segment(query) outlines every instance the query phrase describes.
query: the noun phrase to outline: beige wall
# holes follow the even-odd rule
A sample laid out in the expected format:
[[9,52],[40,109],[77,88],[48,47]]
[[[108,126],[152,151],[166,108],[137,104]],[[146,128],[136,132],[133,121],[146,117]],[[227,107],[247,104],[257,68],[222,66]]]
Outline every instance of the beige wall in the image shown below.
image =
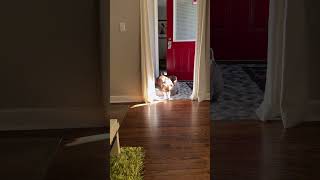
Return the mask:
[[[111,45],[110,50],[111,58],[110,71],[111,75],[110,80],[110,91],[111,99],[114,97],[127,97],[136,98],[142,96],[141,89],[140,57],[140,31],[139,24],[140,20],[139,13],[139,0],[111,0],[111,18],[110,31]],[[119,32],[119,22],[125,22],[127,27],[127,32]]]
[[[0,80],[1,84],[0,93],[0,127],[2,122],[8,127],[15,123],[17,129],[20,125],[24,128],[52,128],[69,127],[82,126],[101,125],[103,115],[99,109],[103,107],[102,99],[101,64],[99,46],[99,1],[85,0],[74,1],[70,0],[33,0],[29,1],[20,0],[16,1],[4,1],[0,7],[0,20],[1,24],[0,33]],[[29,118],[44,122],[39,124],[25,123],[24,120]],[[60,123],[48,122],[50,119],[60,121]],[[83,118],[76,123],[76,118],[83,116]],[[13,121],[20,116],[20,121]],[[2,121],[10,119],[11,123]],[[71,115],[69,109],[74,109]]]

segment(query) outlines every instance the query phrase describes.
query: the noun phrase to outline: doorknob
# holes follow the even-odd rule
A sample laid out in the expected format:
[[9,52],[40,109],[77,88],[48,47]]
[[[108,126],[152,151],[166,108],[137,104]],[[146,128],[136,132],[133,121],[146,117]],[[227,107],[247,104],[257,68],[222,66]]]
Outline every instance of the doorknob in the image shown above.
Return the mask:
[[168,40],[168,44],[167,48],[170,49],[172,48],[172,41],[170,37]]

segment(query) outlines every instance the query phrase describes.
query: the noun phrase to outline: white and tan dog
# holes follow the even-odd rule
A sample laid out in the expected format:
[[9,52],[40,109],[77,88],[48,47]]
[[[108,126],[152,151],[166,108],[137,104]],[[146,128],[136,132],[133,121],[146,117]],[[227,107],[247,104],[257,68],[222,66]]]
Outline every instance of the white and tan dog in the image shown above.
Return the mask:
[[163,92],[166,99],[172,99],[170,98],[171,94],[171,90],[173,89],[174,85],[170,78],[167,77],[163,75],[161,75],[157,78],[156,83],[156,84],[159,88],[161,92],[162,91]]

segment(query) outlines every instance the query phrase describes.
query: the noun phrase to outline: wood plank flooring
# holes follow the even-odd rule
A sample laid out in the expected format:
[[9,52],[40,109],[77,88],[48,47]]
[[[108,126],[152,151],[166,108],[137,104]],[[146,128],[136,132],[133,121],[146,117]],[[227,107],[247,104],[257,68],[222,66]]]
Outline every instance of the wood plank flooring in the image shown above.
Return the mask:
[[281,121],[276,121],[265,123],[258,121],[212,121],[211,128],[211,169],[212,179],[217,180],[230,180],[234,179],[241,180],[311,180],[320,179],[319,169],[320,171],[320,123],[314,122],[305,123],[298,127],[287,130],[283,128]]
[[108,179],[109,175],[109,170],[108,166],[109,158],[109,140],[97,140],[89,143],[85,143],[73,146],[66,146],[66,144],[73,142],[78,138],[99,135],[107,133],[107,128],[93,128],[91,129],[73,129],[65,132],[63,136],[59,147],[54,158],[51,163],[48,169],[47,175],[45,180],[103,180]]
[[102,140],[70,147],[66,147],[65,145],[80,137],[95,135],[106,133],[107,129],[105,128],[91,128],[87,129],[74,129],[52,130],[17,131],[0,131],[0,137],[1,145],[0,152],[0,159],[3,161],[0,164],[0,180],[20,180],[24,179],[29,180],[92,180],[104,180],[108,179],[109,175],[108,160],[109,162],[109,144],[108,140]]
[[146,151],[145,173],[144,174],[145,180],[151,179],[156,180],[181,180],[205,180],[210,179],[210,127],[209,114],[210,102],[205,102],[201,103],[190,101],[165,101],[160,103],[130,108],[126,117],[120,128],[120,142],[121,146],[142,146]]

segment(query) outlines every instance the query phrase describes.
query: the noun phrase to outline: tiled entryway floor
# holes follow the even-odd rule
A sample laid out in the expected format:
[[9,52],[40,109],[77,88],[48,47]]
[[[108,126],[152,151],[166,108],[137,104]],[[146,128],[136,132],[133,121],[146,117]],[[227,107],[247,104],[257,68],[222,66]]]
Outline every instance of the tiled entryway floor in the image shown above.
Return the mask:
[[223,76],[224,84],[224,88],[222,93],[217,102],[211,102],[211,120],[226,120],[249,119],[257,119],[256,114],[256,110],[259,106],[263,100],[264,92],[265,76],[266,68],[266,64],[217,64],[221,69]]

